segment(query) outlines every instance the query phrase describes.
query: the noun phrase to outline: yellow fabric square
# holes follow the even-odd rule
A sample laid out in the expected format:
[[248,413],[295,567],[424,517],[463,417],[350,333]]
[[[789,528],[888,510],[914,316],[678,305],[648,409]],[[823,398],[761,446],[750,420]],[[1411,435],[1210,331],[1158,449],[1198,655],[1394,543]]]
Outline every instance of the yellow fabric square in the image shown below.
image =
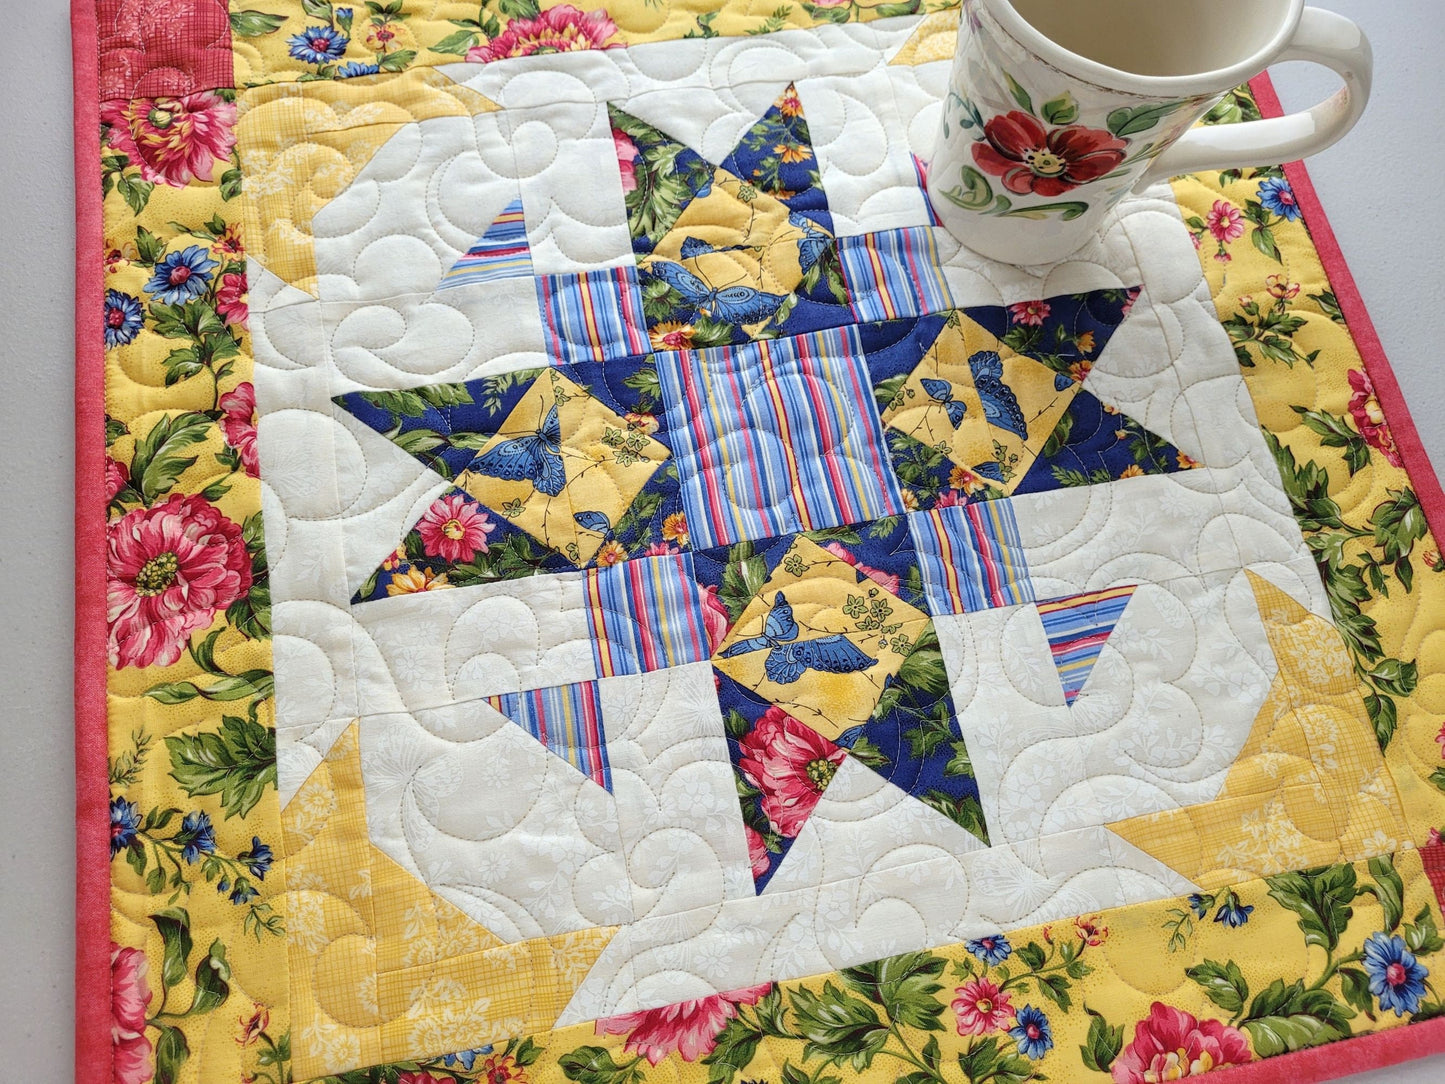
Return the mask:
[[598,512],[615,525],[670,452],[665,446],[638,430],[572,380],[555,370],[548,370],[535,380],[479,454],[485,456],[507,442],[535,436],[546,427],[549,414],[556,407],[565,482],[557,495],[547,494],[529,479],[509,480],[469,469],[459,475],[455,483],[484,505],[579,565],[589,562],[603,543],[603,531],[577,523],[577,513]]
[[[993,335],[972,321],[955,313],[881,415],[883,424],[947,455],[954,463],[967,469],[995,459],[994,442],[1002,432],[987,423],[981,399],[975,389],[968,359],[978,351],[1008,352]],[[963,405],[964,413],[957,426],[952,423],[948,405],[924,381],[947,383],[949,398]]]
[[[831,739],[868,720],[883,691],[887,679],[897,673],[907,653],[929,622],[928,616],[902,600],[810,540],[799,537],[790,548],[714,654],[716,668]],[[832,673],[809,667],[793,681],[774,681],[766,672],[767,659],[774,651],[838,635],[872,661],[865,667],[849,673]],[[788,607],[797,626],[796,635],[785,642],[729,655],[729,650],[766,635],[769,616],[782,605]]]
[[[787,205],[727,171],[717,168],[709,194],[691,201],[653,251],[639,266],[644,270],[658,260],[679,263],[713,290],[742,286],[773,294],[790,295],[797,289],[804,275],[799,256],[799,243],[808,234],[791,222]],[[683,244],[689,241],[708,246],[714,250],[683,256]],[[812,234],[825,233],[817,224],[809,224]],[[759,328],[766,320],[746,327]]]

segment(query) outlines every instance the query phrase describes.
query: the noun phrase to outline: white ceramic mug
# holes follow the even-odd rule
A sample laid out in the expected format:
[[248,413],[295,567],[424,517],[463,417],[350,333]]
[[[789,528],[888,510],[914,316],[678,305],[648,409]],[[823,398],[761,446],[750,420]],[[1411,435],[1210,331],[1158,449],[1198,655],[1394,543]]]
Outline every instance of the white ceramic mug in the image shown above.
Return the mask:
[[[1293,0],[965,0],[939,138],[929,170],[928,188],[935,212],[957,240],[987,257],[1021,265],[1062,260],[1094,236],[1108,210],[1130,191],[1175,174],[1280,163],[1318,152],[1342,137],[1362,114],[1370,91],[1371,53],[1367,39],[1353,21]],[[1345,81],[1335,96],[1305,112],[1260,121],[1195,128],[1194,123],[1227,93],[1276,61],[1307,60],[1329,66]]]

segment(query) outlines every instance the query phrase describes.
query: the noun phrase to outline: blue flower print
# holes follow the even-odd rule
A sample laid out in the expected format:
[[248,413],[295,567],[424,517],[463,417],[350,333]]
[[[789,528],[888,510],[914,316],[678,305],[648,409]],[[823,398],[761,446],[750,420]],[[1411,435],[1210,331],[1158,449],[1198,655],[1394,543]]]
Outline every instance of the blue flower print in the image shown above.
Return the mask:
[[165,304],[178,304],[202,296],[209,286],[211,274],[220,265],[208,257],[206,248],[192,245],[179,252],[170,253],[157,263],[152,277],[142,288]]
[[1269,178],[1262,182],[1259,189],[1259,201],[1266,209],[1290,222],[1298,221],[1301,216],[1301,211],[1295,196],[1287,180],[1280,178]]
[[1369,979],[1369,988],[1378,1000],[1381,1010],[1392,1010],[1398,1016],[1415,1012],[1424,994],[1424,981],[1429,973],[1427,968],[1418,962],[1400,937],[1377,932],[1367,939],[1364,946],[1362,963]]
[[261,841],[259,837],[253,836],[251,848],[238,854],[238,860],[247,864],[248,868],[252,875],[263,880],[273,861],[273,850]]
[[1250,915],[1254,909],[1254,905],[1242,905],[1234,892],[1230,891],[1226,895],[1223,902],[1216,913],[1214,921],[1230,928],[1237,928],[1247,923]]
[[351,61],[337,68],[335,74],[342,78],[350,78],[377,74],[381,71],[378,64],[355,61]]
[[110,852],[112,858],[129,847],[134,842],[141,820],[138,807],[123,797],[115,797],[110,804]]
[[344,54],[349,43],[348,37],[335,28],[328,26],[311,26],[288,39],[290,57],[312,64],[322,65],[341,58]]
[[1009,1035],[1016,1040],[1020,1052],[1032,1060],[1042,1058],[1054,1045],[1049,1023],[1044,1013],[1039,1009],[1031,1005],[1025,1005],[1017,1013],[1015,1026],[1009,1029]]
[[966,940],[966,948],[979,959],[991,966],[995,966],[1007,959],[1012,953],[1012,949],[1007,940],[1001,933],[974,940]]
[[200,811],[193,811],[184,817],[179,831],[175,837],[175,842],[182,846],[181,857],[188,863],[194,864],[201,855],[214,852],[215,848],[214,830],[208,814]]
[[450,1067],[460,1067],[467,1071],[471,1071],[477,1057],[492,1054],[494,1047],[490,1044],[480,1047],[445,1055],[441,1059],[443,1065]]
[[1214,896],[1197,893],[1191,893],[1186,900],[1197,919],[1203,919],[1214,902]]
[[125,345],[133,341],[143,326],[143,311],[139,299],[112,289],[106,292],[104,304],[105,326],[104,336],[106,349]]

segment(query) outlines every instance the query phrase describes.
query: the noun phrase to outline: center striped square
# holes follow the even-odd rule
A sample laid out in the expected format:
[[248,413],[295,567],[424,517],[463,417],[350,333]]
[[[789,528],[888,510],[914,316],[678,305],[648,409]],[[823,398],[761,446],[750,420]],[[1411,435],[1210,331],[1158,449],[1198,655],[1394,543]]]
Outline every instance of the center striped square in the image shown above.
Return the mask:
[[881,432],[855,328],[849,327],[731,346],[656,355],[694,546],[700,548],[872,520],[903,513],[903,502],[892,471],[885,466]]

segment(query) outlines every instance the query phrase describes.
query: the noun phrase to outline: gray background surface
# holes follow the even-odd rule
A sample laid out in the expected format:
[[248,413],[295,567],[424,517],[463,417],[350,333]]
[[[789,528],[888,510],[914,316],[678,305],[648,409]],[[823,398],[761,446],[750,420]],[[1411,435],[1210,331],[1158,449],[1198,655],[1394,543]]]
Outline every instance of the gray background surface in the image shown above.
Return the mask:
[[[73,216],[70,46],[66,0],[3,0],[3,32],[9,58],[0,75],[0,283],[0,664],[0,1016],[0,1051],[8,1080],[61,1081],[70,1074],[72,1033],[73,817],[71,653],[73,420]],[[1441,189],[1445,182],[1445,13],[1438,0],[1324,0],[1363,25],[1376,48],[1376,93],[1360,126],[1341,144],[1310,161],[1313,177],[1434,463],[1445,464],[1445,399],[1438,374],[1445,349],[1445,284],[1440,261],[1445,242]],[[1273,71],[1286,108],[1305,106],[1331,90],[1332,75],[1293,63]],[[1445,1055],[1351,1078],[1359,1084],[1445,1082]]]

